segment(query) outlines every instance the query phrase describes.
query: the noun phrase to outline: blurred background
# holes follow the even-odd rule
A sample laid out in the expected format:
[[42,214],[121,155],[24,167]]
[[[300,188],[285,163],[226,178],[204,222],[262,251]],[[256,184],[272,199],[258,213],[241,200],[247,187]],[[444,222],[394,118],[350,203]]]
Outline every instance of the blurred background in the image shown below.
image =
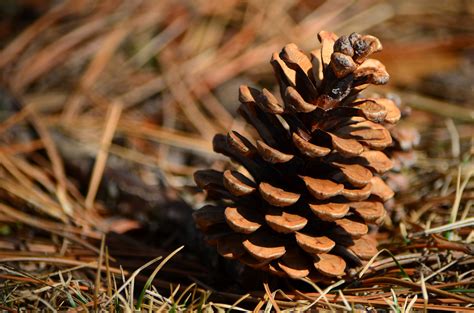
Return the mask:
[[[211,151],[213,134],[245,129],[244,121],[236,116],[239,84],[276,89],[269,57],[291,41],[307,52],[318,47],[317,32],[327,30],[341,35],[356,32],[378,36],[385,49],[375,57],[384,62],[391,77],[389,85],[370,90],[384,94],[396,94],[405,106],[406,117],[403,123],[417,128],[421,134],[417,178],[433,174],[429,189],[414,198],[456,190],[457,163],[470,161],[474,121],[474,0],[317,1],[313,0],[221,0],[217,1],[201,0],[2,0],[0,4],[0,238],[0,258],[11,258],[16,271],[43,273],[74,264],[99,264],[100,244],[104,233],[110,254],[126,269],[132,271],[151,258],[167,254],[184,243],[186,247],[164,274],[170,281],[186,277],[218,285],[215,280],[208,280],[209,264],[201,260],[203,248],[192,224],[191,213],[205,198],[194,186],[191,173],[200,168],[224,168],[226,160]],[[439,185],[436,181],[441,172],[449,183]],[[86,270],[77,277],[92,279]],[[416,206],[412,196],[407,205]],[[32,257],[41,258],[42,262],[33,262]]]

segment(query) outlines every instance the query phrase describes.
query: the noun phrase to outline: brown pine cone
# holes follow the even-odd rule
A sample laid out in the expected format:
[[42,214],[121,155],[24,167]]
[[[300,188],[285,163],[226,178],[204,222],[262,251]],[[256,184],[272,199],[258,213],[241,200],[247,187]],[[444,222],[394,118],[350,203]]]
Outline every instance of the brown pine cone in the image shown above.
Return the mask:
[[381,98],[357,98],[358,94],[370,84],[385,84],[389,77],[383,65],[368,56],[382,49],[379,40],[373,36],[354,34],[339,37],[329,32],[321,32],[318,36],[322,44],[321,48],[311,52],[309,57],[294,44],[287,44],[280,53],[274,53],[271,60],[280,88],[283,103],[265,88],[261,91],[247,86],[241,86],[239,97],[241,104],[239,112],[259,133],[260,139],[253,143],[235,131],[214,137],[214,150],[227,156],[241,165],[241,171],[229,170],[223,172],[207,170],[195,172],[195,181],[199,187],[207,190],[209,200],[213,200],[215,204],[205,206],[194,214],[196,224],[206,235],[208,243],[216,246],[219,253],[226,258],[239,260],[249,266],[292,278],[310,277],[315,280],[343,276],[351,268],[357,267],[377,253],[376,242],[367,235],[369,223],[381,223],[385,214],[384,203],[393,196],[393,192],[379,176],[392,168],[392,162],[382,151],[392,143],[390,133],[384,125],[396,123],[400,117],[400,111],[392,100]]

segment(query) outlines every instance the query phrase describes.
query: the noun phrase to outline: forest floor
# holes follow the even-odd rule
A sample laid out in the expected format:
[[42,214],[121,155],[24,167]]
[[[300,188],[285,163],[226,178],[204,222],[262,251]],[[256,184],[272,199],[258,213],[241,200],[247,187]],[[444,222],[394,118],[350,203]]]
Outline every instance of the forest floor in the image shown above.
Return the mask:
[[[339,311],[386,309],[396,312],[425,311],[474,311],[474,25],[474,4],[469,1],[356,1],[334,0],[322,1],[288,0],[281,1],[135,0],[74,1],[27,0],[0,2],[0,310],[12,311],[41,309],[55,311],[193,311],[262,310],[271,311],[319,309]],[[378,36],[385,48],[377,57],[385,64],[391,76],[390,84],[370,91],[399,96],[406,114],[400,125],[417,129],[421,137],[412,166],[390,174],[398,195],[386,205],[390,211],[378,235],[380,253],[354,276],[326,287],[306,281],[278,280],[256,272],[238,272],[236,263],[221,261],[212,249],[205,247],[194,227],[191,215],[205,197],[195,186],[191,175],[199,168],[224,168],[227,160],[212,152],[212,135],[246,127],[243,120],[236,116],[239,84],[277,89],[269,62],[271,54],[291,41],[307,51],[318,46],[316,35],[321,29],[341,34],[356,32]]]

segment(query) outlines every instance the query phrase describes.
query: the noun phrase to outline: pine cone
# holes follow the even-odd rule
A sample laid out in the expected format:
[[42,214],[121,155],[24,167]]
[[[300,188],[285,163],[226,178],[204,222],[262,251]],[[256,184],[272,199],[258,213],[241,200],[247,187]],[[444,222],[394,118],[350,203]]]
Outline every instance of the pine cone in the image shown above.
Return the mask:
[[322,44],[321,48],[311,52],[309,57],[294,44],[287,44],[280,53],[274,53],[271,62],[280,87],[282,102],[266,89],[260,90],[241,85],[239,97],[241,104],[239,112],[257,131],[261,139],[253,143],[234,130],[225,135],[216,135],[213,142],[214,150],[227,156],[241,165],[240,171],[230,170],[223,171],[203,170],[195,173],[195,181],[199,187],[207,190],[208,198],[216,201],[216,205],[207,205],[193,214],[196,224],[206,235],[208,243],[216,246],[219,253],[226,258],[239,260],[250,267],[262,269],[278,275],[300,278],[323,279],[342,276],[351,268],[357,267],[377,253],[376,242],[368,234],[368,224],[381,222],[385,214],[384,203],[393,196],[393,192],[379,176],[392,167],[392,161],[381,151],[393,143],[390,134],[384,125],[396,123],[400,117],[400,111],[392,100],[381,98],[357,98],[359,93],[370,84],[385,84],[389,77],[383,65],[368,56],[382,49],[379,40],[373,36],[354,34],[339,37],[329,32],[320,32],[318,37]]

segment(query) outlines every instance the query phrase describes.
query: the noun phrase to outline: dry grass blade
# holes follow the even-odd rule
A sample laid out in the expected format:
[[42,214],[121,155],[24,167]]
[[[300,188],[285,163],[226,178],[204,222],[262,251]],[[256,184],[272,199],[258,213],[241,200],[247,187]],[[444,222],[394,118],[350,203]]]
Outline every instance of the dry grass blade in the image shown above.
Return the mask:
[[452,223],[449,224],[436,227],[420,232],[415,233],[410,236],[414,237],[422,235],[427,235],[445,232],[454,230],[459,229],[465,227],[472,227],[474,224],[474,218],[467,218],[463,220],[462,220]]
[[170,259],[184,248],[184,246],[181,246],[170,254],[157,266],[153,272],[149,277],[143,288],[143,289],[138,298],[136,307],[137,309],[141,309],[141,307],[146,290],[150,287],[153,281],[153,280],[157,274]]
[[[98,264],[95,282],[94,299],[94,310],[97,310],[98,303],[98,299],[99,291],[101,287],[101,274],[103,261],[105,246],[105,234],[102,238],[101,243],[100,252],[98,260]],[[109,270],[109,268],[106,269]]]
[[420,285],[410,282],[395,278],[385,277],[378,278],[371,278],[364,280],[364,284],[371,285],[371,286],[380,283],[386,283],[394,285],[403,286],[409,287],[415,289],[420,289],[420,291],[423,291],[423,285],[426,289],[426,290],[432,293],[461,301],[467,304],[473,303],[474,298],[467,297],[448,292],[431,286],[427,286],[424,282]]
[[163,258],[162,256],[159,256],[154,259],[146,263],[140,267],[130,275],[130,276],[124,283],[113,295],[105,304],[106,306],[111,303],[115,297],[118,297],[121,292],[131,283],[133,282],[135,278],[141,271],[154,263],[155,263]]
[[[266,293],[266,297],[267,296],[269,301],[273,307],[276,313],[277,312],[281,312],[281,311],[277,303],[275,302],[274,297],[271,292],[269,288],[268,283],[264,283],[264,289]],[[271,309],[271,308],[272,307],[268,308]]]
[[50,159],[52,163],[52,168],[57,182],[56,191],[56,195],[65,213],[69,215],[73,214],[72,206],[68,198],[66,187],[66,177],[64,171],[64,165],[59,153],[53,140],[46,126],[31,106],[26,106],[25,109],[29,112],[29,117],[39,136],[43,142],[45,148]]
[[101,140],[99,153],[98,151],[89,187],[85,201],[85,205],[87,209],[92,209],[94,200],[100,183],[101,178],[103,174],[105,165],[107,159],[108,151],[114,135],[117,125],[119,121],[122,110],[123,105],[119,102],[110,105],[105,121],[105,126],[103,135]]

